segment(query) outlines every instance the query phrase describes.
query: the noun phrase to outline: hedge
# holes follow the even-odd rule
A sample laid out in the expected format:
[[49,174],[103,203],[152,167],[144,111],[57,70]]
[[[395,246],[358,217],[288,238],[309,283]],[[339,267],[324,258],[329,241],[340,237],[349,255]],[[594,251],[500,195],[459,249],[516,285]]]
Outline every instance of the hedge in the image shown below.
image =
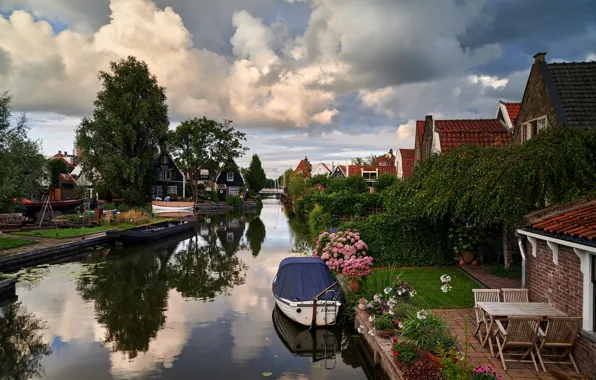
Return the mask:
[[384,208],[383,199],[380,194],[372,193],[351,194],[343,193],[326,194],[321,192],[314,192],[304,196],[301,210],[305,214],[310,214],[314,208],[315,204],[319,204],[325,212],[329,213],[334,219],[335,224],[339,223],[339,219],[346,217],[361,217],[369,215],[374,209]]
[[361,221],[344,223],[341,228],[353,227],[359,230],[361,238],[369,246],[369,254],[375,258],[375,266],[424,266],[445,265],[454,263],[453,255],[448,242],[448,223],[433,223],[426,219],[388,214],[378,214],[369,217]]
[[317,205],[312,211],[309,216],[308,222],[310,235],[314,240],[321,232],[326,231],[333,227],[333,220],[330,214],[324,211],[320,205]]

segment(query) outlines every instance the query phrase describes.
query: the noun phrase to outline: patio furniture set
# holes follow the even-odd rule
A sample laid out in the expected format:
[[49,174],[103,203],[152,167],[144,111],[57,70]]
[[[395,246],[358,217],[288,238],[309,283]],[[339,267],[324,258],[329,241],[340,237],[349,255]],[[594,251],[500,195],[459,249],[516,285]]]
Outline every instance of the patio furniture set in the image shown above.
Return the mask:
[[[546,303],[536,302],[529,302],[527,289],[474,289],[475,307],[477,326],[474,334],[485,347],[488,342],[491,355],[499,357],[506,372],[506,362],[526,362],[533,363],[536,371],[539,371],[536,360],[536,356],[543,370],[546,373],[545,363],[551,363],[571,365],[579,375],[579,371],[572,354],[571,350],[581,330],[582,322],[582,317],[569,317],[565,313]],[[496,342],[498,351],[496,356],[493,344],[493,338]],[[505,354],[515,357],[520,359],[506,359]]]

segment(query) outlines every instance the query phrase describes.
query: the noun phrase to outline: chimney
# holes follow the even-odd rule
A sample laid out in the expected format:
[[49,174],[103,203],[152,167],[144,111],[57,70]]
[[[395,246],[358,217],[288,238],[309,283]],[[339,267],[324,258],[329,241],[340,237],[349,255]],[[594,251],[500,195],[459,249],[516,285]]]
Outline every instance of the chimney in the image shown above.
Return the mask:
[[534,55],[535,63],[537,63],[541,61],[543,62],[545,61],[545,57],[547,53],[545,52],[539,52]]
[[59,149],[58,154],[61,155],[62,153],[61,149],[60,151]]
[[64,154],[66,156],[68,156],[67,151],[65,151]]

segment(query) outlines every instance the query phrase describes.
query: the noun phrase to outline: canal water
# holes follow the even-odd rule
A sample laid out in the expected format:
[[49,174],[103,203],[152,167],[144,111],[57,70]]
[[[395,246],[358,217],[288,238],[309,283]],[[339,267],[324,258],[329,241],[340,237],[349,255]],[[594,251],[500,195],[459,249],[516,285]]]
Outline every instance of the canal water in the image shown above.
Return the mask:
[[0,379],[177,379],[365,379],[380,378],[380,374],[370,364],[369,353],[349,327],[319,330],[314,334],[290,321],[276,310],[270,284],[282,259],[309,250],[304,223],[288,213],[277,200],[266,200],[260,215],[212,216],[200,223],[195,232],[140,247],[100,250],[72,262],[42,267],[22,277],[16,288],[17,301],[3,305],[0,311]]

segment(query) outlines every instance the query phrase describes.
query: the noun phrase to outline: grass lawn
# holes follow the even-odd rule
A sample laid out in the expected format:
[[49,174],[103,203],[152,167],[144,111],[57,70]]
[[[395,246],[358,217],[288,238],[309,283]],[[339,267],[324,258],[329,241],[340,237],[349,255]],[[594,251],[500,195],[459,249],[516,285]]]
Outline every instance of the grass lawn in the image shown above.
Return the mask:
[[16,232],[10,233],[14,235],[27,236],[60,239],[64,239],[82,236],[96,233],[117,228],[120,229],[126,229],[135,227],[135,225],[126,225],[122,224],[117,226],[101,226],[93,227],[73,228],[51,229],[33,231],[23,232]]
[[[410,283],[418,293],[412,300],[422,307],[427,307],[431,309],[446,308],[472,308],[474,305],[474,299],[472,289],[481,287],[471,280],[466,274],[456,267],[407,267],[405,268],[377,269],[372,272],[364,281],[361,288],[361,296],[367,299],[371,299],[377,293],[382,293],[384,288],[390,286],[398,275],[401,273],[401,279]],[[439,277],[444,274],[450,275],[452,290],[448,293],[443,293],[441,289],[442,283]]]
[[2,252],[1,251],[4,250],[15,248],[28,245],[36,244],[38,242],[31,240],[27,240],[23,239],[13,238],[0,237],[0,252],[0,256],[2,256]]

